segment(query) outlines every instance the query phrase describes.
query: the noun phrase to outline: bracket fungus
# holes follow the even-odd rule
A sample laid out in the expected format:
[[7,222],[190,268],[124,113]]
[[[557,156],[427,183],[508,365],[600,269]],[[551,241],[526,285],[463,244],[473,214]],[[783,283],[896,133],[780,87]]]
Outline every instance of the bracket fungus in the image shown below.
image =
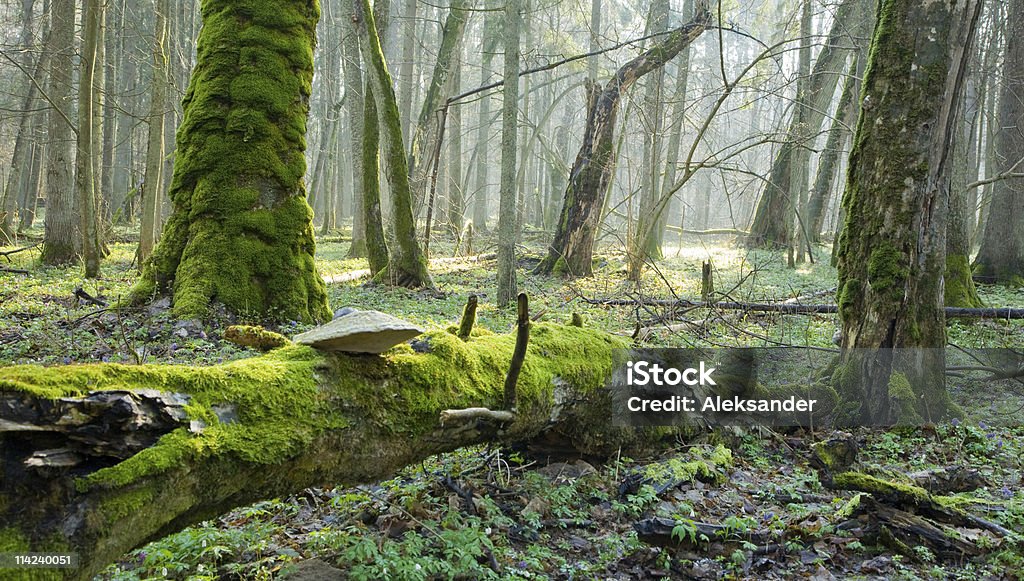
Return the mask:
[[408,322],[376,310],[354,310],[334,319],[328,323],[293,337],[296,343],[308,345],[320,350],[332,352],[381,353],[422,333],[423,330]]

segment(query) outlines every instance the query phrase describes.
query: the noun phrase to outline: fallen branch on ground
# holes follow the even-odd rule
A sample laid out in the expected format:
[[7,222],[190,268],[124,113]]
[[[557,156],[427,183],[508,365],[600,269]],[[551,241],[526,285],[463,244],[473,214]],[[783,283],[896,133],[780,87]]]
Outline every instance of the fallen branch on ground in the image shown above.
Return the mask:
[[[775,312],[785,314],[838,314],[838,306],[831,304],[763,303],[721,302],[709,302],[667,299],[594,299],[582,298],[586,303],[601,306],[637,306],[644,305],[653,306],[710,308],[724,310],[742,310],[754,312]],[[1024,319],[1024,308],[998,307],[978,308],[945,307],[946,318],[963,318]]]

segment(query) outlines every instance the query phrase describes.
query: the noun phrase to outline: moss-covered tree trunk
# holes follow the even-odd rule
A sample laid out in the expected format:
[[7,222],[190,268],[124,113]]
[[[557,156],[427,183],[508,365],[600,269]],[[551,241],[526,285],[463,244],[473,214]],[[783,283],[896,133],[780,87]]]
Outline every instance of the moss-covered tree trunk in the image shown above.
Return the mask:
[[[947,225],[946,264],[944,279],[944,306],[975,308],[982,306],[972,275],[970,263],[971,247],[971,217],[976,209],[971,202],[968,185],[977,171],[971,167],[972,152],[977,148],[973,141],[976,134],[976,121],[978,117],[977,78],[981,71],[975,70],[967,79],[962,118],[957,125],[953,156],[953,174],[949,199],[949,216]],[[972,64],[977,64],[977,58],[972,54]]]
[[612,371],[614,349],[626,347],[624,340],[593,330],[535,322],[516,388],[516,420],[510,424],[479,418],[441,422],[442,410],[484,406],[502,410],[505,378],[516,340],[513,335],[478,335],[466,341],[442,330],[423,336],[431,352],[418,354],[403,345],[382,356],[326,354],[291,344],[261,357],[210,367],[100,364],[49,368],[26,366],[0,368],[0,457],[4,477],[0,482],[0,552],[47,551],[78,552],[81,568],[54,571],[71,579],[88,579],[126,551],[237,506],[329,483],[345,485],[376,481],[436,453],[486,441],[524,441],[546,434],[585,453],[611,455],[617,448],[664,436],[665,431],[642,432],[610,426],[611,401],[603,386]]
[[[862,111],[851,156],[848,183],[843,202],[846,223],[839,253],[839,304],[843,335],[843,363],[837,378],[841,395],[860,403],[859,421],[886,425],[916,414],[927,420],[939,420],[951,410],[944,386],[945,320],[943,306],[943,273],[945,269],[945,229],[952,161],[951,143],[966,61],[981,3],[973,1],[953,5],[937,1],[924,6],[910,0],[883,0],[880,9],[864,83]],[[893,348],[912,348],[906,357],[895,356]]]
[[427,264],[415,235],[415,222],[411,190],[397,101],[392,80],[385,61],[377,28],[368,0],[354,0],[354,20],[357,26],[363,60],[366,65],[366,72],[375,102],[382,146],[384,153],[384,165],[390,189],[391,215],[394,231],[394,246],[390,249],[389,267],[376,276],[380,281],[407,287],[432,287],[433,283],[427,269]]
[[[975,277],[982,282],[1009,284],[1017,286],[1024,285],[1024,178],[1012,177],[992,183],[991,210],[985,224],[984,232],[974,270]],[[1011,0],[1008,7],[1006,49],[1002,71],[1002,78],[994,140],[995,150],[988,173],[995,176],[1004,173],[1021,173],[1024,155],[1024,104],[1020,98],[1024,87],[1024,0]]]
[[535,269],[538,274],[563,274],[571,276],[589,276],[592,272],[592,255],[605,198],[615,166],[614,151],[615,147],[614,132],[620,99],[623,93],[641,77],[662,67],[702,33],[710,22],[710,14],[706,0],[697,4],[694,18],[665,36],[663,40],[621,67],[603,88],[591,83],[588,96],[588,113],[581,148],[571,169],[554,238],[547,255]]
[[173,312],[180,317],[202,317],[214,301],[237,313],[259,313],[274,319],[312,321],[330,318],[325,287],[315,267],[312,216],[305,194],[305,137],[313,68],[312,55],[319,10],[316,0],[286,1],[202,0],[203,26],[199,34],[196,65],[184,100],[184,118],[178,133],[173,175],[169,193],[174,208],[161,239],[133,292],[134,301],[144,301],[157,294],[173,296]]

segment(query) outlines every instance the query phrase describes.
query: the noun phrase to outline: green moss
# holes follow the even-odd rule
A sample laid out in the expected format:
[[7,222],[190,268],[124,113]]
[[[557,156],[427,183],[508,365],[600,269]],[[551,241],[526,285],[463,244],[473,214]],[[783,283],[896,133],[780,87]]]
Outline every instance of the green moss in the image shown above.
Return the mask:
[[968,257],[961,255],[947,254],[944,281],[944,304],[948,307],[978,308],[983,306],[974,283]]
[[[59,580],[64,578],[63,572],[68,571],[67,569],[26,569],[0,568],[0,577],[6,581],[40,581]],[[16,528],[2,527],[0,531],[0,553],[23,553],[32,551],[32,543]],[[52,544],[47,545],[49,552],[58,552],[60,547],[66,547],[66,543],[59,539],[51,539]]]
[[845,502],[835,514],[835,520],[839,520],[846,519],[852,516],[857,509],[859,508],[861,499],[864,495],[862,493],[858,493]]
[[[125,390],[148,389],[189,394],[192,399],[187,409],[191,418],[209,423],[200,434],[191,434],[182,428],[165,435],[154,445],[112,467],[100,470],[78,481],[79,490],[86,490],[96,485],[121,486],[180,465],[183,459],[213,454],[226,454],[249,463],[274,463],[300,452],[320,430],[344,426],[344,421],[317,387],[314,376],[315,367],[321,362],[321,356],[309,347],[289,346],[265,356],[207,368],[171,365],[149,365],[133,366],[114,364],[75,365],[58,368],[20,366],[5,368],[0,390],[25,391],[44,398],[79,396],[95,390]],[[237,422],[220,423],[212,408],[220,403],[236,406]]]
[[826,469],[831,472],[843,469],[848,467],[856,461],[857,449],[855,443],[848,439],[834,438],[828,440],[814,443],[811,447],[812,454],[818,465]]
[[697,448],[692,448],[689,453],[697,458],[687,461],[677,458],[672,458],[667,461],[649,465],[644,468],[644,476],[656,482],[674,482],[691,481],[698,479],[709,481],[722,482],[725,478],[725,473],[722,469],[732,465],[732,452],[723,445],[719,444],[708,453],[705,458],[703,449]]
[[122,493],[110,499],[103,501],[100,506],[100,511],[113,523],[121,520],[137,513],[152,502],[154,495],[153,489],[148,488],[141,488],[141,489],[129,492]]
[[904,294],[904,286],[909,273],[906,254],[890,242],[881,242],[871,251],[867,266],[868,283],[873,291],[879,295],[887,297],[893,301],[900,301]]
[[[20,366],[5,368],[0,389],[22,391],[49,399],[83,395],[91,391],[148,389],[189,394],[192,398],[187,410],[191,419],[206,423],[200,434],[181,428],[164,435],[158,443],[111,467],[102,469],[78,481],[79,490],[123,486],[180,465],[186,460],[218,455],[250,464],[271,464],[299,454],[319,433],[349,425],[342,409],[360,408],[359,418],[377,422],[388,431],[418,433],[435,428],[439,409],[478,406],[500,407],[503,381],[515,340],[514,336],[481,333],[466,343],[444,330],[424,335],[432,350],[427,354],[414,353],[408,346],[400,346],[384,357],[325,355],[305,346],[289,345],[260,357],[205,368],[171,365],[90,364],[51,368]],[[626,347],[625,340],[591,330],[535,322],[517,390],[522,409],[552,408],[555,386],[565,381],[584,391],[602,386],[612,370],[612,349]],[[317,369],[334,369],[346,382],[324,391],[316,381]],[[228,424],[218,420],[213,406],[234,405],[237,418]]]
[[833,486],[838,489],[845,490],[853,490],[865,492],[880,496],[895,496],[906,502],[912,502],[919,505],[924,505],[931,502],[932,498],[926,490],[917,486],[891,481],[860,472],[849,471],[838,474],[833,477]]
[[919,398],[913,389],[907,376],[900,372],[893,372],[890,377],[888,385],[888,393],[891,400],[896,404],[897,410],[896,424],[911,425],[920,425],[924,421],[916,409]]
[[270,331],[258,326],[234,325],[227,328],[224,333],[225,339],[241,346],[253,348],[262,351],[267,351],[291,344],[291,341],[286,337],[280,334]]

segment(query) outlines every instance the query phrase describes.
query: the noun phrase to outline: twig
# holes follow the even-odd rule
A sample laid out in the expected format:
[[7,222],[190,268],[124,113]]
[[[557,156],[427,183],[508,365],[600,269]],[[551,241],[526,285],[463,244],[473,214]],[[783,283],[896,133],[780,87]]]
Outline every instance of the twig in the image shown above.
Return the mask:
[[504,410],[491,410],[487,408],[467,408],[463,409],[455,409],[443,410],[440,414],[440,422],[444,424],[452,420],[485,419],[503,423],[508,423],[515,420],[515,415],[513,412]]
[[10,256],[24,251],[38,247],[41,243],[38,242],[26,247],[18,248],[13,250],[0,252],[0,256],[7,258],[8,262],[12,262]]

